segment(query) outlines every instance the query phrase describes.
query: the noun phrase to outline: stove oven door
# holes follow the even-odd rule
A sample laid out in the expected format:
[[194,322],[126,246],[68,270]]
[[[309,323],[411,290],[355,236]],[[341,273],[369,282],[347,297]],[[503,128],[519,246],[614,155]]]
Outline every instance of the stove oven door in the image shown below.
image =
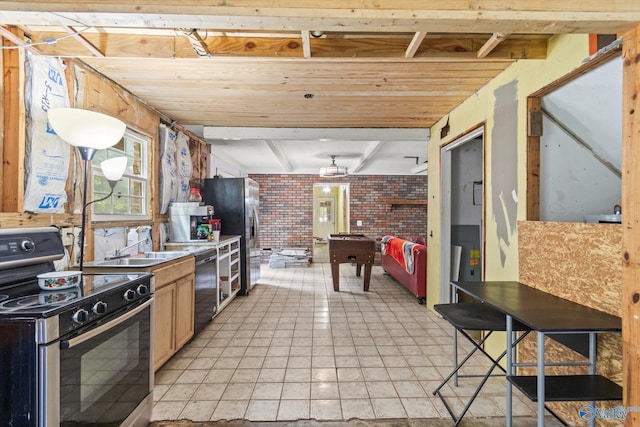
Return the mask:
[[43,394],[41,401],[44,407],[40,408],[45,417],[41,421],[41,427],[62,426],[147,426],[151,416],[153,379],[151,344],[153,299],[151,298],[115,317],[85,331],[81,335],[68,339],[62,339],[40,349],[44,382],[40,389]]

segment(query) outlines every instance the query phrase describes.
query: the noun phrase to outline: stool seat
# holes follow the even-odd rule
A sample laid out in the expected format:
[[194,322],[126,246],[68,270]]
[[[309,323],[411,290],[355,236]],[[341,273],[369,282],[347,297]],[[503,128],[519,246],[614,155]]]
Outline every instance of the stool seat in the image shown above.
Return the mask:
[[[457,329],[481,331],[481,330],[502,331],[506,331],[506,315],[503,313],[483,303],[453,303],[449,304],[438,304],[433,307],[446,320],[450,323]],[[512,331],[522,331],[530,329],[520,322],[513,320],[512,325]]]

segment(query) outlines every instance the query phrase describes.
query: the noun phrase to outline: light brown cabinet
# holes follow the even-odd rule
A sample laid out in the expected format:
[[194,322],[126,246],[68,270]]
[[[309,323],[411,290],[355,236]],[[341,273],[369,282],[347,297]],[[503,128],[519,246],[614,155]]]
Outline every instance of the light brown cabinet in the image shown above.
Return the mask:
[[156,370],[176,352],[175,328],[173,319],[174,305],[176,298],[176,288],[174,283],[163,288],[155,292],[154,329],[154,338],[153,342],[154,356],[154,368]]
[[194,290],[194,275],[190,275],[176,281],[175,310],[175,338],[176,348],[180,348],[190,340],[194,334],[194,305],[195,299]]

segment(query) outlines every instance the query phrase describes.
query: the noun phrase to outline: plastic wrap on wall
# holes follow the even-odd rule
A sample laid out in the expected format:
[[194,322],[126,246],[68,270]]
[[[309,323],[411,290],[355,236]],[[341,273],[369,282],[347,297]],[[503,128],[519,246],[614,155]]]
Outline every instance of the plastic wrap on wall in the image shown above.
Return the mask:
[[189,150],[189,137],[182,132],[179,132],[176,141],[176,160],[178,180],[179,183],[177,201],[180,202],[186,202],[188,199],[190,188],[190,181],[193,169],[191,154]]
[[33,56],[28,53],[26,64],[25,102],[26,106],[26,137],[24,210],[29,212],[50,213],[62,213],[67,199],[65,190],[70,158],[70,145],[58,137],[48,123],[47,113],[50,108],[69,107],[69,100],[64,71],[64,66],[58,58],[43,56]]
[[160,214],[164,214],[168,213],[168,208],[171,202],[177,201],[179,182],[177,171],[175,156],[176,150],[176,146],[175,141],[177,136],[175,132],[161,124],[159,132],[161,148],[161,154],[160,161],[161,165],[159,193],[160,207]]

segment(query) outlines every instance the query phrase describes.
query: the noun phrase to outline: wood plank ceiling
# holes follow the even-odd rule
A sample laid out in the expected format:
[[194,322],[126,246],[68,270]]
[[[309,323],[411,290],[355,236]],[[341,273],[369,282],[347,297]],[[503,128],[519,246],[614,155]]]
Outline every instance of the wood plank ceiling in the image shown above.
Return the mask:
[[43,54],[80,58],[172,118],[187,125],[283,127],[371,127],[428,128],[517,59],[545,59],[548,38],[555,33],[619,31],[631,27],[640,14],[640,5],[631,1],[583,1],[579,5],[540,1],[432,1],[427,5],[419,1],[249,1],[205,2],[192,0],[165,2],[138,1],[78,2],[49,0],[30,2],[0,1],[0,25],[17,25],[25,34],[21,41]]
[[[184,125],[295,128],[428,128],[515,61],[545,59],[549,38],[555,34],[578,33],[620,33],[640,23],[640,3],[636,0],[563,2],[502,0],[397,0],[393,1],[347,0],[175,0],[156,2],[146,0],[74,1],[70,0],[0,1],[0,34],[36,53],[80,59],[151,104],[168,117]],[[424,148],[416,154],[408,151],[403,155],[423,156]],[[246,164],[246,171],[257,170]]]

